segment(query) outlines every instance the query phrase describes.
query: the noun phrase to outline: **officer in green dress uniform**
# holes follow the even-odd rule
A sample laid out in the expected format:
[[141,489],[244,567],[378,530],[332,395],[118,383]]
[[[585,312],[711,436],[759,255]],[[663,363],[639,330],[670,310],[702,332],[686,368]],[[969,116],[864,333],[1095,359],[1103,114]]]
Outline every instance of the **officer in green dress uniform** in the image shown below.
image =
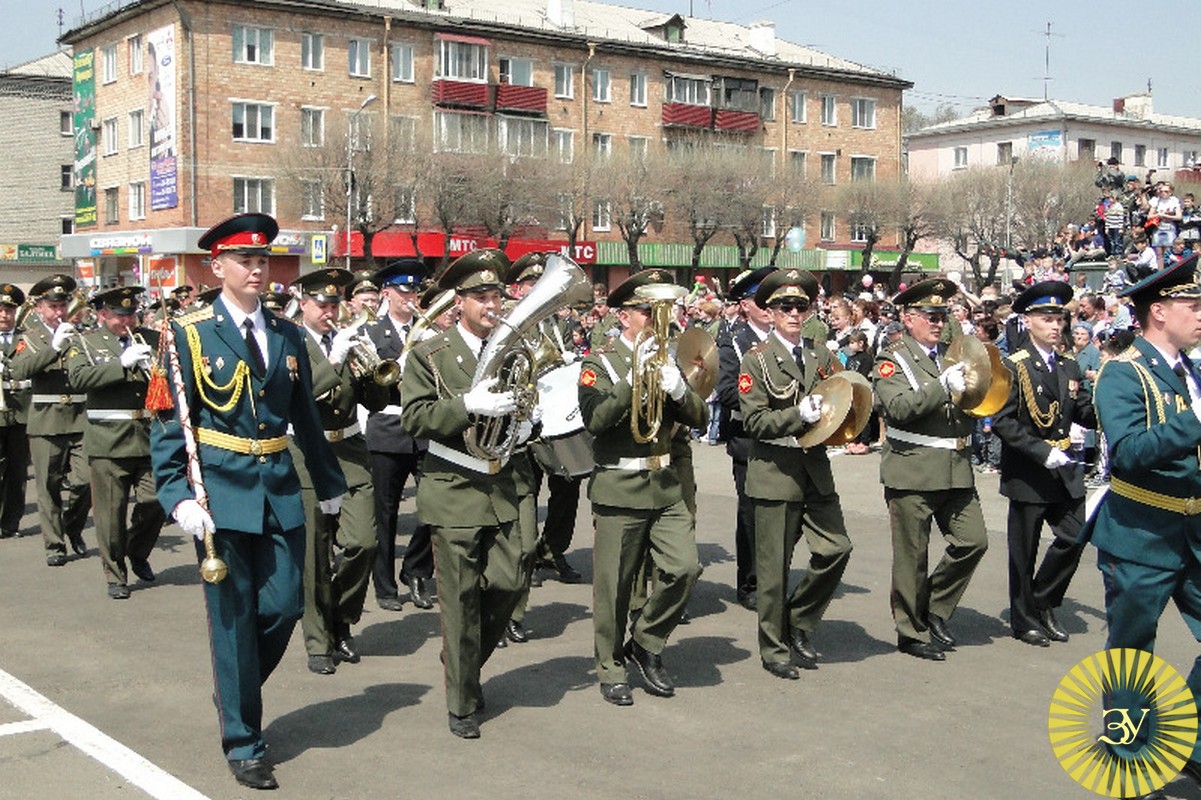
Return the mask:
[[[813,392],[816,385],[839,369],[836,358],[825,344],[802,338],[803,323],[819,290],[817,281],[808,271],[789,269],[767,274],[756,291],[755,304],[772,312],[773,332],[743,357],[737,386],[745,431],[752,440],[745,487],[755,509],[758,638],[763,667],[775,677],[797,680],[800,676],[792,661],[809,670],[817,667],[817,652],[809,640],[832,599],[846,567],[852,549],[824,444],[802,447],[797,438],[822,417],[822,396]],[[803,533],[811,553],[807,571],[792,593],[786,592],[793,552]]]
[[442,289],[455,289],[459,323],[414,347],[406,360],[402,382],[402,425],[412,436],[429,439],[417,496],[418,517],[431,526],[443,635],[442,659],[445,672],[449,729],[460,738],[479,738],[478,712],[483,704],[479,673],[504,633],[522,587],[522,553],[518,521],[518,499],[512,463],[502,453],[486,459],[468,451],[467,435],[482,420],[498,420],[507,427],[518,405],[513,389],[494,391],[499,379],[492,375],[473,385],[477,365],[489,337],[505,335],[498,322],[501,311],[503,278],[511,264],[499,250],[483,249],[463,256],[450,265],[438,282]]
[[[1083,464],[1069,457],[1071,424],[1094,429],[1096,420],[1090,393],[1080,388],[1084,377],[1071,354],[1059,351],[1065,305],[1074,297],[1071,285],[1061,281],[1043,281],[1025,290],[1014,302],[1014,312],[1025,315],[1028,341],[1008,356],[1006,363],[1015,376],[1005,405],[993,418],[993,429],[1002,441],[1000,492],[1010,500],[1007,525],[1009,566],[1010,621],[1014,637],[1032,646],[1049,646],[1050,640],[1067,641],[1069,637],[1055,616],[1078,566],[1084,546],[1078,535],[1084,522],[1085,496]],[[1054,535],[1036,572],[1035,566],[1041,529],[1046,521]]]
[[[86,425],[83,436],[83,450],[88,459],[91,478],[95,527],[109,598],[129,599],[127,565],[144,582],[156,579],[149,561],[166,516],[156,497],[150,457],[150,415],[145,405],[148,384],[158,344],[158,332],[136,326],[136,311],[143,287],[121,287],[98,293],[93,299],[101,327],[72,341],[65,361],[72,386],[87,393]],[[134,504],[127,523],[131,494]]]
[[[677,366],[668,358],[660,368],[646,362],[656,347],[668,346],[650,335],[638,346],[639,334],[653,323],[651,303],[636,293],[637,288],[673,284],[669,273],[651,268],[631,276],[609,296],[624,332],[584,359],[579,380],[580,407],[587,430],[593,434],[596,466],[589,484],[595,527],[594,562],[594,629],[596,668],[603,699],[618,706],[632,705],[633,699],[628,683],[626,660],[631,660],[640,671],[648,692],[669,698],[675,691],[660,656],[682,614],[700,571],[692,519],[681,493],[681,479],[670,454],[672,434],[678,421],[691,428],[704,428],[707,423],[706,401],[689,388]],[[632,405],[648,398],[634,398],[631,373],[637,345],[644,376],[658,369],[663,412],[657,434],[642,443],[635,440],[631,427]],[[631,589],[649,549],[655,570],[654,588],[625,641]]]
[[304,457],[323,513],[337,514],[346,485],[328,441],[314,399],[310,364],[301,329],[261,307],[258,292],[266,284],[271,242],[279,228],[269,215],[251,213],[234,216],[208,230],[198,242],[212,253],[212,269],[222,288],[209,306],[178,318],[171,326],[209,505],[202,507],[188,479],[189,461],[183,429],[174,410],[161,412],[151,428],[151,453],[160,502],[185,532],[195,537],[198,560],[204,557],[203,537],[212,532],[217,556],[228,565],[228,575],[218,583],[204,583],[222,747],[236,781],[257,790],[278,786],[266,757],[262,731],[262,686],[280,661],[303,608],[302,576],[305,542],[301,487],[288,446],[288,428]]
[[[1201,342],[1201,289],[1196,276],[1197,256],[1155,273],[1120,293],[1131,300],[1142,332],[1127,351],[1103,364],[1096,381],[1094,401],[1108,447],[1111,467],[1111,486],[1086,526],[1084,537],[1096,545],[1105,591],[1108,648],[1130,648],[1154,652],[1158,622],[1169,600],[1175,603],[1194,638],[1201,642],[1201,374],[1186,352]],[[1201,739],[1183,771],[1196,781],[1201,779]],[[1194,696],[1201,696],[1201,661],[1198,657],[1185,680]]]
[[18,381],[11,377],[10,363],[23,329],[16,326],[19,309],[25,302],[25,293],[13,284],[5,283],[0,286],[0,390],[3,394],[3,408],[0,412],[0,538],[12,538],[18,536],[25,505],[25,493],[29,460],[29,445],[27,431],[28,410],[30,395],[28,380]]
[[[892,527],[893,560],[891,602],[900,651],[919,658],[941,661],[957,642],[946,627],[989,543],[970,462],[970,449],[974,420],[951,402],[951,393],[966,389],[963,365],[942,366],[946,345],[939,342],[948,311],[948,299],[958,291],[954,283],[942,278],[919,282],[897,295],[892,302],[899,307],[906,334],[877,355],[873,383],[888,428],[881,458],[881,476]],[[944,556],[933,572],[928,574],[928,544],[933,522],[948,542]]]
[[91,504],[91,492],[86,461],[82,448],[85,395],[70,384],[65,365],[65,354],[77,329],[65,319],[69,298],[76,288],[74,279],[65,275],[52,275],[36,283],[30,290],[30,296],[36,299],[34,318],[16,345],[11,363],[11,380],[31,380],[30,404],[27,429],[34,471],[37,501],[47,563],[53,567],[65,565],[67,541],[76,555],[86,555],[86,548],[82,533]]
[[[373,348],[361,342],[361,328],[335,329],[344,288],[353,280],[351,272],[340,269],[325,269],[305,275],[291,284],[300,291],[301,325],[313,377],[314,391],[326,439],[330,442],[348,486],[338,518],[321,513],[312,479],[295,442],[289,444],[300,480],[306,516],[305,605],[302,627],[310,672],[333,675],[337,661],[356,663],[361,660],[350,629],[361,617],[376,552],[374,521],[375,501],[370,469],[370,454],[356,414],[360,402],[375,411],[387,404],[387,389],[374,381],[371,371],[351,353],[356,347]],[[342,552],[335,560],[335,546]]]

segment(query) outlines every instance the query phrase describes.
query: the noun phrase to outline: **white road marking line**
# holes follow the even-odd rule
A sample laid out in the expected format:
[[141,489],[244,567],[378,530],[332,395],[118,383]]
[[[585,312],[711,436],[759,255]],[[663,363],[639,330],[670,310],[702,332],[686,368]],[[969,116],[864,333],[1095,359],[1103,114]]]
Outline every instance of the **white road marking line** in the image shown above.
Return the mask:
[[153,797],[162,800],[209,800],[205,796],[80,718],[70,713],[5,671],[0,670],[0,696],[33,719],[27,722],[0,726],[0,730],[22,725],[38,725],[29,730],[48,729]]
[[0,737],[38,731],[41,730],[46,730],[50,727],[46,722],[38,720],[28,720],[18,722],[8,723],[0,726]]

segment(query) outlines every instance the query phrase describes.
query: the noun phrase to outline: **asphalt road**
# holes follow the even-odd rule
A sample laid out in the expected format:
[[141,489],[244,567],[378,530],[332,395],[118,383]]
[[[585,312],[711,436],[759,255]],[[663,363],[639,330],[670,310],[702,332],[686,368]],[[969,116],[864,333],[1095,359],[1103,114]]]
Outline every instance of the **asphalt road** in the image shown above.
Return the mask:
[[[533,592],[527,619],[533,640],[498,651],[483,671],[487,704],[480,741],[461,741],[448,734],[440,665],[438,611],[382,612],[371,602],[356,632],[364,659],[326,678],[308,673],[299,629],[285,660],[265,688],[266,736],[283,798],[682,798],[737,797],[862,798],[1087,798],[1054,760],[1047,738],[1047,709],[1053,689],[1071,666],[1105,646],[1103,598],[1093,550],[1087,552],[1061,616],[1073,638],[1044,650],[1024,645],[1008,636],[1004,500],[997,495],[995,474],[977,476],[992,545],[950,626],[963,644],[941,664],[897,654],[888,603],[890,543],[876,456],[837,456],[834,470],[855,549],[842,588],[815,637],[822,665],[795,683],[774,679],[759,666],[754,615],[734,604],[733,487],[723,447],[694,447],[700,493],[697,537],[705,570],[690,604],[691,623],[678,629],[663,657],[679,688],[674,699],[656,699],[635,686],[635,706],[619,709],[601,701],[592,671],[591,588],[549,580]],[[203,605],[192,549],[173,525],[165,530],[152,560],[159,580],[136,586],[129,601],[108,600],[91,529],[84,533],[93,551],[59,569],[46,568],[31,504],[22,539],[0,541],[0,736],[0,798],[246,797],[225,768],[217,733]],[[1198,648],[1174,609],[1162,622],[1157,653],[1186,674]],[[584,502],[569,559],[591,577],[591,520]],[[1198,799],[1201,794],[1183,778],[1168,786],[1169,797]],[[402,531],[412,529],[412,498],[403,504]]]

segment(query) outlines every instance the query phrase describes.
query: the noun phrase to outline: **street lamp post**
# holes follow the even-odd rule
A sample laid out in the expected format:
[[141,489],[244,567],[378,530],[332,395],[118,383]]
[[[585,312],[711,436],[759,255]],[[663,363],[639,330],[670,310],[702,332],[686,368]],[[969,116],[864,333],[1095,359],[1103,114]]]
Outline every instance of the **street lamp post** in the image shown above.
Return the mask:
[[359,114],[369,105],[377,99],[376,94],[369,94],[362,102],[359,107],[349,118],[347,136],[347,173],[346,177],[347,191],[345,240],[345,265],[348,272],[351,267],[351,211],[353,199],[353,135]]
[[1005,246],[1007,255],[1012,251],[1011,238],[1012,206],[1013,181],[1014,169],[1019,160],[1017,156],[1011,156],[1009,164],[1009,170],[1007,183],[1006,208]]

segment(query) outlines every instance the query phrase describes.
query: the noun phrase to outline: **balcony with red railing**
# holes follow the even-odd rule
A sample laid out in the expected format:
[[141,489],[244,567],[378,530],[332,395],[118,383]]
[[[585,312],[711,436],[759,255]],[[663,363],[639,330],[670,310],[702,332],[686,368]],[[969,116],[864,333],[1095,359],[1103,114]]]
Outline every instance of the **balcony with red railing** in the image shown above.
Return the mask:
[[535,87],[515,85],[504,83],[493,86],[495,93],[495,111],[503,112],[545,113],[547,108],[547,89],[543,87]]
[[435,79],[432,84],[432,95],[434,103],[440,105],[484,109],[489,106],[489,85],[482,83],[469,82],[444,79]]
[[681,103],[664,103],[662,113],[662,124],[666,126],[682,128],[708,129],[712,127],[712,119],[713,109],[707,106],[694,105]]
[[760,118],[757,113],[739,110],[725,109],[718,109],[715,113],[715,121],[714,126],[716,131],[731,133],[752,133],[758,130],[760,126]]

